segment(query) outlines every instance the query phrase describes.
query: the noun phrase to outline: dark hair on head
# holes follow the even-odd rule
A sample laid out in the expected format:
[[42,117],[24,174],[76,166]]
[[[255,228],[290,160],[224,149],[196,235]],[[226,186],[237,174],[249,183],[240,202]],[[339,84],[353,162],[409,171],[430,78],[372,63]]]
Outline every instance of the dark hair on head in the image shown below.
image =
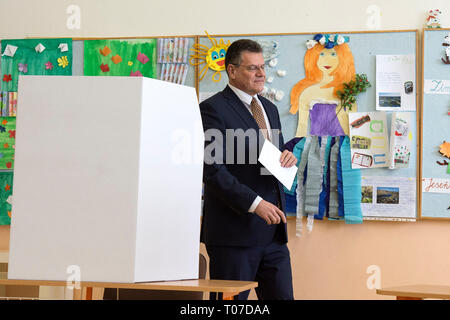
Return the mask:
[[228,47],[225,58],[225,68],[227,68],[229,64],[240,64],[241,60],[241,54],[243,51],[247,51],[255,53],[262,53],[263,51],[261,46],[255,41],[247,39],[242,39],[235,41]]

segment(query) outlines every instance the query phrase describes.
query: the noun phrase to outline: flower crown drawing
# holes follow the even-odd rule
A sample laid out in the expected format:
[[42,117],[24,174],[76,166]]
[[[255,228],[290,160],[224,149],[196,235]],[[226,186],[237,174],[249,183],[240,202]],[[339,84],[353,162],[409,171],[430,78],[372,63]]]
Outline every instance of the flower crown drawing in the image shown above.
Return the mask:
[[306,43],[307,48],[310,49],[314,47],[315,45],[319,44],[324,45],[325,48],[330,49],[337,45],[340,45],[344,43],[349,42],[349,37],[344,36],[336,34],[337,35],[330,35],[316,34],[313,39],[307,40]]

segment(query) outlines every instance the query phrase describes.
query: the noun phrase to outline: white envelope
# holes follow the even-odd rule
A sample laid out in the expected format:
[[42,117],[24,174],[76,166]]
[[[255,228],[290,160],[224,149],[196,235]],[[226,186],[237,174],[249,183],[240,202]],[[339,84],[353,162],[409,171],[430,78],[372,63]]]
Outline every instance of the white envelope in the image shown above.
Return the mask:
[[289,168],[285,168],[281,166],[280,159],[282,152],[270,142],[266,140],[262,148],[258,161],[271,173],[288,189],[290,190],[294,181],[298,169],[295,165]]

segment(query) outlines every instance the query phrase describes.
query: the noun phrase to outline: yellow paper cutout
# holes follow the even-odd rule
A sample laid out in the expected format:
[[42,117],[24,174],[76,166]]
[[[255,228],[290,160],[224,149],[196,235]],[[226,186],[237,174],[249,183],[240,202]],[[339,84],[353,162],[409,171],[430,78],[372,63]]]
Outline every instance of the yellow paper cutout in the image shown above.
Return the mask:
[[219,82],[221,78],[221,74],[220,72],[225,70],[225,58],[226,52],[231,43],[230,43],[229,39],[227,43],[225,43],[222,38],[218,43],[216,39],[210,37],[206,30],[205,32],[212,44],[211,48],[201,44],[194,44],[193,48],[191,49],[194,53],[190,55],[189,63],[194,66],[205,64],[205,65],[199,73],[200,81],[203,79],[207,72],[208,68],[216,72],[213,74],[212,79],[215,82]]

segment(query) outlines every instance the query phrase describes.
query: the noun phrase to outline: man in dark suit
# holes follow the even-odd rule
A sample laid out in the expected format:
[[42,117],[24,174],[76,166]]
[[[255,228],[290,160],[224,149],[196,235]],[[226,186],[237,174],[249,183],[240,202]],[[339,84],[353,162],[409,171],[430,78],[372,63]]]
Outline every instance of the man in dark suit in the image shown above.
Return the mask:
[[[232,43],[228,49],[225,61],[229,84],[225,89],[201,103],[200,107],[205,134],[204,195],[204,204],[201,235],[201,241],[205,244],[210,260],[210,279],[258,281],[257,295],[259,299],[293,299],[292,276],[289,252],[287,244],[286,218],[284,214],[285,202],[282,186],[257,160],[261,148],[266,138],[279,147],[284,144],[281,132],[281,124],[276,106],[266,99],[258,95],[264,88],[265,78],[264,60],[260,45],[254,41],[242,39]],[[281,166],[290,167],[296,164],[297,160],[291,152],[284,150],[280,159]],[[249,291],[239,294],[239,299],[247,299]]]

